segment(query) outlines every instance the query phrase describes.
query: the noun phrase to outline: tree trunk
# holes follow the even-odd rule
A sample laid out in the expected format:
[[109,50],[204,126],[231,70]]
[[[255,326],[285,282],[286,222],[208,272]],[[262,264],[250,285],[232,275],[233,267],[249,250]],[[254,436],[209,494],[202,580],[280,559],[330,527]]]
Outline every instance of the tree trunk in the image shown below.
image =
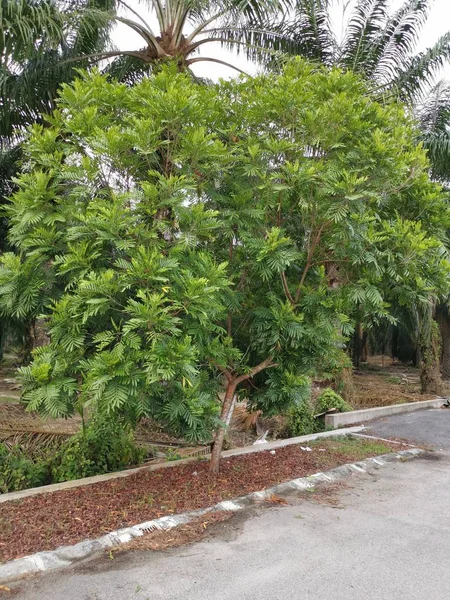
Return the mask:
[[[270,367],[275,367],[279,365],[272,362],[272,357],[270,356],[259,364],[251,369],[248,373],[237,376],[237,375],[225,369],[220,369],[228,381],[222,407],[220,418],[223,424],[227,424],[231,418],[234,407],[234,398],[237,387],[245,381],[250,379],[262,371]],[[223,425],[217,428],[214,440],[210,463],[210,472],[217,474],[219,471],[220,459],[225,433],[225,428]]]
[[[210,472],[217,474],[219,471],[221,451],[222,451],[223,443],[225,435],[225,426],[220,426],[217,430],[215,435],[211,457],[210,462]],[[238,381],[236,378],[228,381],[228,382],[224,398],[220,418],[223,423],[227,423],[231,415],[234,404],[234,398]]]
[[441,372],[444,379],[450,379],[450,313],[446,305],[440,305],[437,309],[436,316],[436,320],[439,326],[442,346],[440,361]]
[[441,395],[443,392],[443,385],[440,370],[440,366],[441,348],[439,330],[436,321],[432,320],[429,333],[421,335],[420,346],[420,371],[421,393],[426,394],[432,394]]
[[367,332],[364,332],[361,324],[358,324],[355,329],[353,336],[352,361],[354,367],[359,368],[361,362],[367,362],[367,342],[368,336]]
[[4,321],[0,318],[0,361],[4,360],[3,359],[3,353],[6,335],[6,329]]
[[30,364],[32,357],[32,353],[34,346],[34,320],[33,322],[25,324],[24,329],[21,347],[19,351],[19,360],[20,364],[25,365]]

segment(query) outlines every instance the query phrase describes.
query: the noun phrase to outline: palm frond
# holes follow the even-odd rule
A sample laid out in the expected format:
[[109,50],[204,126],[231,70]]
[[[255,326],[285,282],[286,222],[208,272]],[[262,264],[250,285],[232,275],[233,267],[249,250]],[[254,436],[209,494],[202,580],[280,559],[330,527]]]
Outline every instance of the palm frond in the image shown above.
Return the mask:
[[280,49],[285,51],[292,52],[292,48],[299,54],[311,59],[318,60],[325,64],[331,64],[337,52],[337,41],[332,26],[330,15],[331,0],[302,0],[297,2],[293,18],[287,26],[281,26],[281,32],[283,33],[284,43]]
[[432,173],[433,177],[448,185],[450,181],[450,83],[442,81],[435,85],[427,97],[420,106],[416,107],[416,112],[419,119],[420,125],[421,138],[425,148],[427,149],[432,166]]
[[382,31],[385,27],[388,16],[388,0],[358,0],[347,26],[346,31],[338,60],[341,65],[354,70],[366,72],[371,71],[376,63],[377,58],[374,49],[374,45],[378,40]]
[[435,45],[420,53],[412,57],[407,65],[392,81],[392,85],[397,91],[402,100],[408,101],[421,99],[429,90],[434,81],[436,76],[439,71],[450,60],[450,31],[439,38]]
[[408,65],[410,57],[418,42],[420,31],[428,16],[432,0],[409,0],[388,19],[385,29],[379,40],[378,44],[375,44],[374,51],[379,57],[372,75],[376,81],[389,83],[394,79],[398,72],[402,70]]

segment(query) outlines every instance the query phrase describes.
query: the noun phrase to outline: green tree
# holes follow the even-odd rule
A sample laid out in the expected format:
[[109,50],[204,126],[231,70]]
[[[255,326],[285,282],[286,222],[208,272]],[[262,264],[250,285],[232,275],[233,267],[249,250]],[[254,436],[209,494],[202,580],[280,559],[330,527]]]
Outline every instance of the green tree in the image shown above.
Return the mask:
[[[223,62],[213,57],[206,58],[196,54],[205,44],[215,41],[244,50],[254,58],[260,50],[256,43],[270,49],[279,39],[260,25],[274,20],[279,12],[291,4],[282,0],[266,0],[260,3],[249,0],[227,0],[223,2],[207,2],[196,0],[180,0],[169,2],[150,0],[144,3],[156,17],[159,30],[154,32],[139,12],[121,0],[0,0],[0,20],[2,24],[0,39],[0,164],[3,184],[0,190],[0,206],[5,203],[13,187],[11,182],[20,170],[20,145],[24,130],[28,125],[42,121],[42,116],[54,110],[59,85],[73,80],[79,68],[88,67],[103,59],[110,62],[104,69],[109,75],[132,84],[148,74],[155,65],[170,60],[175,60],[179,68],[184,69],[199,61]],[[123,51],[116,50],[111,42],[111,29],[117,21],[124,23],[143,38],[146,47]],[[20,338],[24,335],[25,358],[32,339],[30,332],[31,323],[17,323],[15,328]],[[0,349],[7,325],[6,321],[0,320]],[[8,223],[2,211],[0,225],[6,231]],[[127,17],[120,16],[125,9]]]
[[217,472],[225,424],[232,411],[234,396],[247,384],[252,403],[270,414],[305,400],[311,374],[335,371],[342,366],[344,338],[351,333],[350,316],[362,302],[380,317],[389,313],[388,302],[395,297],[405,304],[424,302],[446,288],[449,265],[442,241],[449,216],[439,186],[428,181],[426,154],[415,144],[414,127],[399,104],[383,107],[370,98],[363,83],[353,74],[322,70],[297,59],[281,73],[202,87],[172,66],[130,88],[95,73],[64,87],[58,107],[45,126],[34,125],[25,148],[28,170],[20,178],[8,214],[12,224],[10,239],[19,252],[2,256],[0,274],[0,308],[4,314],[25,314],[31,319],[43,312],[50,322],[51,343],[35,350],[32,365],[21,370],[27,408],[60,417],[86,405],[101,413],[114,414],[134,422],[149,413],[189,439],[207,439],[215,427],[212,469]]
[[[20,171],[22,155],[21,144],[26,127],[37,122],[42,122],[42,115],[54,110],[58,89],[62,83],[72,81],[80,67],[86,67],[91,63],[83,58],[74,62],[70,60],[97,51],[102,51],[110,44],[111,12],[115,5],[115,0],[0,0],[0,176],[0,253],[7,249],[7,239],[8,221],[2,208],[15,188],[13,181]],[[7,332],[16,337],[25,361],[32,347],[33,335],[33,323],[17,319],[0,319],[0,355]]]
[[[357,72],[370,82],[375,93],[382,98],[399,98],[407,103],[419,122],[418,136],[429,153],[432,177],[444,182],[448,174],[449,154],[450,147],[447,130],[448,98],[447,86],[441,83],[429,91],[440,68],[448,62],[450,51],[450,33],[446,33],[429,48],[422,52],[416,52],[422,28],[428,18],[432,5],[432,0],[405,0],[396,10],[392,10],[390,0],[358,0],[350,5],[350,15],[341,37],[337,37],[330,15],[331,8],[341,5],[344,15],[349,11],[349,4],[339,0],[298,0],[293,18],[289,23],[280,25],[280,30],[289,43],[283,41],[281,45],[289,52],[294,52],[321,62],[330,67],[334,65]],[[373,340],[374,331],[383,336],[388,331],[393,332],[393,319],[380,319],[372,314],[370,308],[362,303],[354,315],[357,324],[352,345],[353,364],[358,364],[365,351],[369,331]],[[413,314],[408,315],[408,310],[403,306],[397,306],[393,302],[390,315],[394,319],[403,318],[405,325],[417,322]],[[444,315],[448,313],[443,305],[439,310],[442,336],[448,335],[450,324],[445,322]],[[412,354],[419,352],[419,331],[409,330],[409,338],[417,342]],[[443,356],[450,356],[446,350],[450,345],[450,339],[443,342]],[[414,314],[422,314],[422,307],[410,307]],[[450,367],[443,365],[445,371],[450,373]],[[428,310],[423,314],[432,315]]]

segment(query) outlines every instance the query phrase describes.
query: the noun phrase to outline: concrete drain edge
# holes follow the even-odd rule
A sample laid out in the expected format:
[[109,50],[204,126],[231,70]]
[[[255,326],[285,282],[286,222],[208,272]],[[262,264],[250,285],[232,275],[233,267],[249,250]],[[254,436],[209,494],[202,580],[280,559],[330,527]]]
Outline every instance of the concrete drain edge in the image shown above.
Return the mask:
[[366,459],[358,462],[346,464],[332,469],[324,473],[320,472],[313,475],[288,481],[269,488],[230,500],[223,501],[213,506],[207,508],[171,516],[166,516],[136,525],[111,532],[97,539],[83,541],[73,545],[59,547],[55,550],[40,552],[0,564],[0,583],[17,580],[25,576],[40,573],[71,566],[77,562],[103,550],[128,542],[135,538],[155,530],[169,530],[179,525],[187,523],[200,516],[215,512],[226,511],[236,512],[256,503],[259,503],[273,495],[293,491],[305,491],[314,487],[320,483],[330,483],[340,481],[358,473],[365,473],[374,468],[378,469],[389,463],[411,459],[425,451],[417,448],[413,448],[393,453]]

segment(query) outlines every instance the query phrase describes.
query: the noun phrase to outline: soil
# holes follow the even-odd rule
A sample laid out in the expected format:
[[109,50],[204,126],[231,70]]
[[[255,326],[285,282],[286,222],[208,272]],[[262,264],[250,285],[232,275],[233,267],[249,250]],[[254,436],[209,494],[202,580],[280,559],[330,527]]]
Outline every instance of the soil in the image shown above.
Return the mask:
[[[361,365],[360,369],[353,371],[353,390],[348,400],[355,409],[371,408],[375,407],[434,399],[436,395],[420,394],[420,374],[418,368],[394,361],[388,357],[374,356],[369,358],[368,362]],[[450,393],[449,382],[444,382],[445,393]]]
[[40,495],[0,504],[0,561],[6,561],[39,551],[55,549],[60,546],[98,537],[108,532],[163,516],[207,507],[224,500],[250,493],[298,477],[302,477],[349,462],[398,450],[398,445],[362,440],[336,438],[309,443],[310,452],[298,446],[290,446],[272,451],[267,451],[244,455],[222,460],[220,473],[217,477],[209,473],[208,462],[202,461],[155,471],[142,470],[130,476],[73,489]]
[[[418,368],[393,361],[390,357],[372,356],[359,369],[354,371],[350,388],[344,396],[354,409],[359,409],[432,399],[435,395],[424,395],[420,393],[420,380]],[[51,420],[43,419],[36,414],[26,412],[24,406],[19,404],[20,386],[14,381],[15,367],[13,360],[4,362],[0,367],[0,440],[6,440],[9,444],[20,443],[24,433],[34,433],[40,436],[62,436],[62,440],[78,431],[81,427],[81,421],[79,417]],[[266,418],[258,413],[248,413],[243,403],[236,406],[232,422],[225,441],[224,449],[241,447],[253,444],[257,438],[268,431],[267,440],[289,438],[288,418],[282,415],[274,417]],[[183,441],[165,431],[163,427],[151,419],[144,419],[139,425],[135,434],[136,441],[147,448],[149,459],[154,462],[164,462],[166,457],[181,458],[191,456],[200,456],[208,453],[209,446],[190,446]],[[317,396],[330,382],[316,382],[313,388],[313,397]],[[449,385],[446,381],[447,394],[450,393]]]

